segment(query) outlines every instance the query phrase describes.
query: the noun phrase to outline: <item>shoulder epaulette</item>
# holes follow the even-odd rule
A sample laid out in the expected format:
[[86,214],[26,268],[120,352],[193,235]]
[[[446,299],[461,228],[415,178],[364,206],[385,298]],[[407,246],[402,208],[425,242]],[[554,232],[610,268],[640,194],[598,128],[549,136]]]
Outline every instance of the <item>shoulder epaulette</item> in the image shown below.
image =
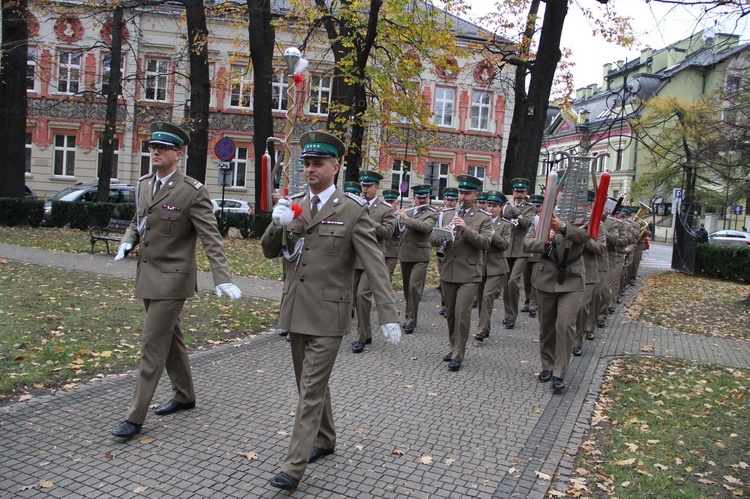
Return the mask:
[[291,199],[297,199],[305,196],[305,191],[304,191],[297,193],[290,196],[288,197]]
[[366,199],[356,194],[349,192],[348,191],[345,195],[356,202],[361,206],[365,205],[366,203]]
[[184,176],[184,178],[185,182],[186,182],[192,186],[197,190],[201,189],[204,185],[203,183],[193,178],[188,176]]
[[153,176],[155,174],[152,172],[147,174],[146,174],[142,176],[139,178],[139,182],[143,180],[147,179]]
[[430,205],[426,209],[435,213],[438,213],[438,211],[435,207]]
[[488,211],[481,209],[478,211],[486,215],[491,216],[491,215]]

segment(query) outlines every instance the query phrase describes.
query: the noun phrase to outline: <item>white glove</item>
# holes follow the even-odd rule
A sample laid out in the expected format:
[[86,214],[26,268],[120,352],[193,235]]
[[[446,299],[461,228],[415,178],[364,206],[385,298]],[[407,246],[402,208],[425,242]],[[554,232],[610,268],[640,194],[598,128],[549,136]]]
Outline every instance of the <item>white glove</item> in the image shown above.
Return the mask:
[[220,297],[224,294],[233,300],[239,299],[242,295],[242,291],[238,287],[232,283],[223,283],[216,286],[215,289],[217,296]]
[[390,340],[391,342],[395,344],[399,343],[401,336],[401,327],[399,323],[387,323],[381,325],[381,329],[385,338]]
[[125,254],[131,250],[132,250],[133,246],[131,243],[124,242],[119,245],[118,249],[118,253],[114,259],[114,261],[118,261],[122,259],[127,255]]
[[280,199],[274,208],[272,214],[273,225],[278,229],[285,227],[293,220],[294,214],[291,208],[290,209],[291,203],[288,199]]

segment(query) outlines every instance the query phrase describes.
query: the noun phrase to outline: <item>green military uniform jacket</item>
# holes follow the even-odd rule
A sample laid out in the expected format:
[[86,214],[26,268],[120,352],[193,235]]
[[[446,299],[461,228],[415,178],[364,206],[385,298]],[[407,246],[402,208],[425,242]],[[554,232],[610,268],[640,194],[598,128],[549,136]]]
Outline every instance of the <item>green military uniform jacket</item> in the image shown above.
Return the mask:
[[350,332],[353,294],[352,287],[356,256],[362,260],[373,294],[381,324],[398,322],[399,318],[389,277],[375,233],[375,225],[369,215],[367,206],[362,198],[347,196],[338,188],[313,219],[310,212],[310,193],[296,200],[303,208],[303,212],[284,229],[279,230],[271,223],[262,237],[261,244],[265,257],[272,258],[280,255],[284,244],[291,251],[303,238],[302,251],[298,259],[292,261],[282,258],[285,276],[280,314],[279,326],[292,332],[316,336],[344,336]]
[[[441,272],[440,277],[442,281],[457,283],[481,282],[483,276],[484,260],[484,252],[490,248],[492,231],[492,220],[490,214],[473,206],[462,216],[467,226],[463,231],[457,229],[455,241],[446,245],[445,256],[441,265]],[[431,244],[436,247],[441,246],[443,240],[436,236],[431,236]],[[455,210],[455,208],[445,211],[445,220],[452,220]]]
[[511,224],[500,216],[491,224],[492,229],[491,242],[489,249],[485,252],[484,267],[484,275],[488,276],[505,274],[509,272],[509,268],[506,257],[506,251],[509,247],[511,234]]
[[136,280],[136,296],[145,299],[183,299],[194,295],[197,289],[196,242],[200,238],[209,261],[215,285],[231,282],[227,260],[224,251],[223,240],[218,230],[216,220],[208,191],[202,183],[185,175],[177,169],[166,184],[152,197],[154,173],[141,177],[136,188],[138,197],[136,214],[121,241],[134,245],[140,244]]
[[[585,287],[586,272],[582,255],[584,246],[589,239],[587,230],[567,223],[566,234],[557,233],[553,241],[555,242],[554,252],[545,241],[537,241],[533,231],[529,231],[524,240],[524,251],[538,253],[542,253],[542,258],[535,264],[532,279],[533,286],[541,291],[549,293],[558,293],[576,291],[583,291]],[[560,275],[559,266],[555,261],[566,263],[564,270],[562,282],[560,282]],[[567,249],[567,258],[563,257]]]
[[[398,222],[407,229],[401,235],[401,242],[399,250],[399,260],[403,262],[429,262],[431,258],[431,249],[430,238],[432,231],[436,224],[439,214],[438,210],[431,206],[428,206],[418,210],[420,212]],[[449,221],[451,217],[446,217]]]
[[[396,225],[394,210],[391,206],[384,202],[380,197],[376,197],[372,204],[366,202],[369,206],[369,215],[375,225],[375,231],[378,242],[385,257],[385,250],[386,242],[389,241],[394,232]],[[356,269],[365,269],[358,256],[356,264]]]
[[[511,239],[510,246],[505,255],[509,258],[521,258],[529,256],[523,249],[523,242],[529,227],[532,226],[536,210],[534,205],[524,201],[520,206],[513,206],[511,198],[511,202],[504,205],[500,215],[511,221]],[[515,209],[520,212],[520,216],[516,213]]]

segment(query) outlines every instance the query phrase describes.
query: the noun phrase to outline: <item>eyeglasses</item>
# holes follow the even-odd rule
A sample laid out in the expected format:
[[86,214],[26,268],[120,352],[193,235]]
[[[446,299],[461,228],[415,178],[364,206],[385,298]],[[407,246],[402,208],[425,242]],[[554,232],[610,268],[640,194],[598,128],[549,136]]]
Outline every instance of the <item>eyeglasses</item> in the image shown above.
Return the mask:
[[170,146],[162,144],[149,144],[148,147],[151,152],[158,150],[161,154],[169,150],[175,150],[175,151],[179,150],[178,148],[174,146]]

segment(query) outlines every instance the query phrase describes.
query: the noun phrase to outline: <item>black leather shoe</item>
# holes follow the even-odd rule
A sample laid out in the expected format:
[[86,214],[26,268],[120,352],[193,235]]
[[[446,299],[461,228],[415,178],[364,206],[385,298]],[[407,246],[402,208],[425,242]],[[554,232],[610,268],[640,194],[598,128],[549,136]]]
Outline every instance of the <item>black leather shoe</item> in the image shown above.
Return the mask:
[[505,318],[502,323],[504,324],[502,325],[506,325],[508,320],[509,319]]
[[356,341],[352,343],[352,351],[355,353],[360,353],[364,351],[365,347],[364,343],[357,341]]
[[308,463],[311,464],[323,457],[330,455],[334,453],[334,449],[324,449],[316,447],[313,447],[309,458]]
[[550,370],[543,370],[539,373],[538,377],[538,381],[541,383],[545,383],[550,381],[552,377],[552,371]]
[[461,366],[461,361],[451,360],[448,367],[449,367],[449,370],[454,372],[459,370]]
[[524,313],[528,313],[529,312],[529,308],[528,306],[524,306],[520,311]]
[[270,485],[281,489],[286,490],[292,491],[296,489],[299,483],[299,479],[297,479],[283,472],[279,472],[270,482]]
[[515,320],[512,320],[508,319],[505,323],[506,330],[507,329],[513,329],[515,325]]
[[606,323],[605,320],[602,319],[598,319],[597,322],[597,327],[600,328],[604,328]]
[[614,314],[616,311],[615,307],[609,307],[608,309],[608,313],[610,314]]
[[556,391],[564,390],[566,385],[563,379],[555,377],[553,377],[552,384],[552,389]]
[[477,308],[478,304],[477,300],[473,300],[472,304],[472,308]]
[[594,340],[595,336],[595,335],[594,331],[586,331],[585,335],[587,340]]
[[372,338],[368,338],[365,340],[365,344],[368,345],[372,343]]
[[287,336],[289,332],[289,331],[285,329],[282,329],[277,333],[281,336]]
[[533,318],[537,316],[537,310],[533,309],[532,309],[530,310],[529,311],[529,316]]
[[581,356],[582,354],[582,348],[578,347],[573,347],[572,350],[574,356]]
[[124,420],[110,433],[116,437],[125,439],[129,439],[141,432],[142,424],[135,424],[128,421]]
[[476,334],[475,336],[475,340],[479,342],[483,342],[485,339],[489,337],[489,334],[486,335],[486,336],[482,334]]
[[184,410],[193,409],[195,406],[195,401],[184,403],[178,402],[174,400],[170,400],[169,402],[155,409],[154,413],[161,416],[170,414],[178,412]]
[[443,357],[443,361],[449,362],[452,361],[452,353],[448,353]]
[[620,304],[622,301],[622,297],[621,295],[617,297],[616,302],[618,304]]
[[414,330],[414,327],[412,326],[404,325],[404,330],[405,334],[412,334]]
[[447,312],[445,307],[442,307],[439,313],[442,316],[446,316]]

